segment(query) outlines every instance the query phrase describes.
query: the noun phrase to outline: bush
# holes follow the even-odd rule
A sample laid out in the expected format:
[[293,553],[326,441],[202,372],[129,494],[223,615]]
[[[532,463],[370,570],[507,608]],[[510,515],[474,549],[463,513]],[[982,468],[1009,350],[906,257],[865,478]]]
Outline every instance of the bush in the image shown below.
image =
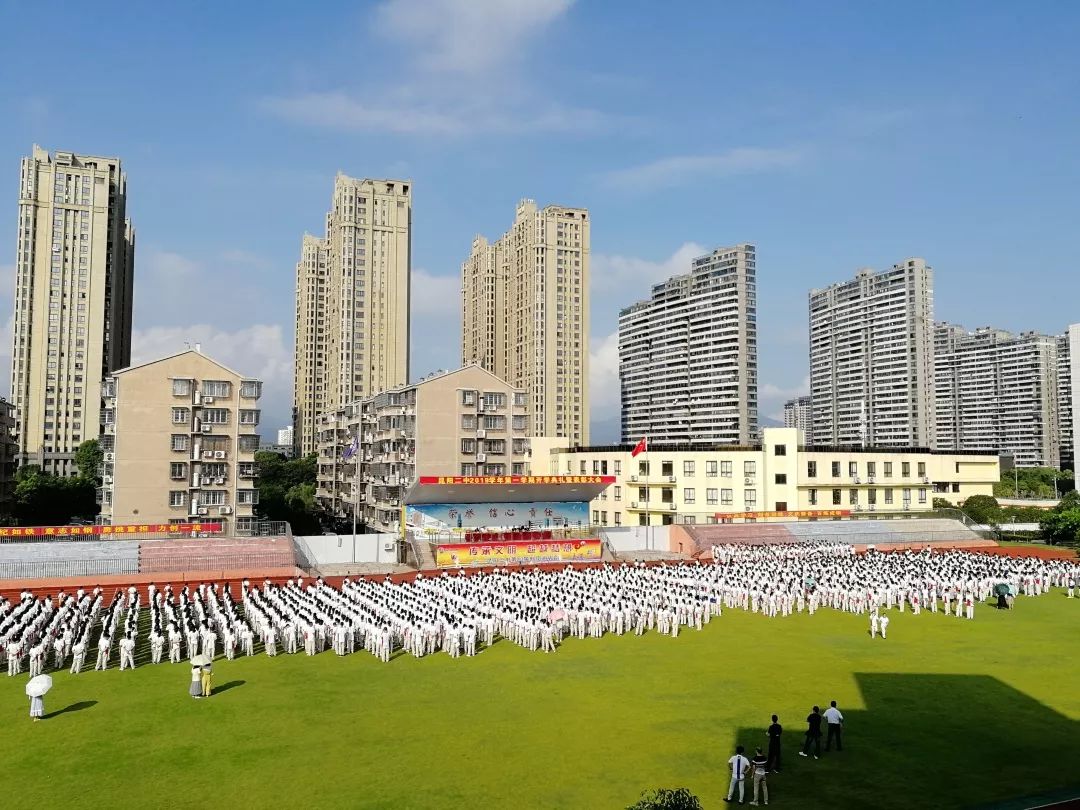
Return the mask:
[[652,791],[643,791],[640,799],[634,804],[628,807],[627,810],[703,810],[699,799],[686,788],[670,789],[659,788]]
[[963,501],[963,511],[975,522],[979,524],[992,525],[999,523],[1001,518],[1001,509],[995,497],[984,495],[974,495]]

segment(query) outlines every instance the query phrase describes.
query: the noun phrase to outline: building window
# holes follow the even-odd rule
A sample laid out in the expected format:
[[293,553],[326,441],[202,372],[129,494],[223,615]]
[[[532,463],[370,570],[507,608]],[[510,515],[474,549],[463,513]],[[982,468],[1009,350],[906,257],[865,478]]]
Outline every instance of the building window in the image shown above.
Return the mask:
[[775,474],[775,483],[779,485],[787,484],[787,479],[786,474],[780,473]]
[[485,452],[496,455],[505,455],[506,449],[506,439],[488,439],[484,444]]
[[192,388],[192,381],[189,379],[172,379],[172,394],[175,396],[190,396]]
[[718,490],[715,488],[707,488],[706,493],[707,505],[717,505],[718,501]]
[[809,505],[814,506],[818,505],[818,490],[813,488],[808,490],[808,499]]
[[884,490],[884,503],[888,505],[893,503],[893,489],[889,488]]
[[778,444],[774,446],[774,456],[786,456],[786,444]]
[[462,405],[467,406],[475,406],[476,402],[476,392],[471,390],[462,390]]
[[187,464],[184,462],[172,462],[170,465],[170,478],[173,480],[185,480],[187,477]]
[[856,461],[851,461],[848,465],[848,472],[849,476],[853,478],[858,476],[858,465]]
[[229,410],[224,408],[205,408],[202,413],[202,422],[205,424],[228,424],[229,420]]
[[473,463],[463,463],[461,466],[461,475],[470,477],[475,476],[476,472],[476,465]]
[[261,397],[262,383],[258,381],[245,381],[241,383],[240,390],[240,395],[242,398],[253,399],[257,399]]
[[756,489],[744,489],[744,501],[745,505],[750,506],[756,506]]
[[490,415],[488,416],[484,416],[483,420],[484,428],[491,430],[505,430],[506,422],[506,417],[502,415]]
[[225,504],[227,492],[224,490],[207,490],[203,492],[203,506],[220,506]]
[[868,504],[872,506],[877,504],[877,490],[872,488],[867,490]]
[[831,473],[833,478],[840,477],[841,471],[841,465],[839,461],[832,461],[831,464]]
[[593,459],[593,475],[600,475],[600,464],[599,460]]
[[185,434],[173,434],[171,437],[171,449],[175,452],[180,452],[187,451],[189,446],[189,436]]
[[926,504],[927,500],[927,488],[919,488],[918,493],[918,502],[921,504]]
[[744,475],[748,477],[753,477],[756,473],[756,461],[744,461]]
[[190,413],[189,409],[185,408],[172,408],[172,424],[189,424]]
[[683,474],[686,476],[695,476],[695,461],[683,461]]
[[867,467],[867,473],[868,477],[872,477],[876,475],[876,463],[872,461],[868,461],[866,465]]
[[777,501],[779,502],[775,502],[774,511],[781,512],[787,512],[787,502],[781,502]]
[[243,452],[253,452],[258,451],[260,444],[260,437],[257,435],[252,436],[240,436],[238,440],[238,449]]
[[832,489],[832,505],[840,505],[842,502],[842,495],[840,489]]
[[613,471],[616,476],[621,475],[621,461],[616,459],[613,463]]
[[721,488],[721,504],[724,505],[731,506],[733,503],[733,489],[727,488]]
[[621,512],[614,512],[614,526],[621,526]]
[[243,425],[258,425],[260,418],[260,410],[256,409],[241,409],[239,412],[239,422]]
[[461,454],[475,454],[476,450],[476,440],[472,439],[461,439]]
[[911,488],[903,488],[902,493],[902,497],[905,508],[910,504],[911,496]]
[[815,478],[817,474],[817,463],[814,459],[807,462],[807,477],[811,478]]
[[849,492],[849,504],[854,505],[858,505],[858,490],[852,488]]
[[685,503],[690,504],[695,503],[696,495],[696,490],[693,488],[684,488],[684,492],[683,499]]
[[718,474],[718,466],[716,461],[706,461],[705,464],[706,473],[706,477],[716,477]]
[[461,418],[461,425],[463,430],[476,430],[476,415],[464,414]]
[[253,505],[259,503],[258,494],[258,490],[254,489],[237,490],[237,504]]
[[732,466],[733,466],[731,461],[720,461],[720,471],[721,477],[732,477]]
[[687,525],[692,525],[696,524],[696,517],[692,515],[687,515],[682,517],[682,522]]
[[229,398],[231,391],[231,384],[227,381],[218,381],[204,380],[202,383],[202,395],[217,398]]
[[621,501],[621,486],[617,485],[614,488],[614,501]]
[[187,491],[170,491],[169,495],[170,503],[169,502],[170,507],[181,507],[187,504]]
[[527,430],[527,417],[523,415],[515,415],[512,419],[512,425],[514,430]]
[[918,462],[917,469],[917,473],[919,477],[926,477],[926,462]]

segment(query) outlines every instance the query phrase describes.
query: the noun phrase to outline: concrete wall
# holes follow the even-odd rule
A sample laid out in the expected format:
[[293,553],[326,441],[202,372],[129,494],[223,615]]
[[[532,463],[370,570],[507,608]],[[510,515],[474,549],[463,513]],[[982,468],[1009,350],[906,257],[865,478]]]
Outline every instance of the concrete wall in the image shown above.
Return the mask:
[[384,544],[395,543],[401,538],[397,534],[357,534],[354,547],[353,535],[339,535],[295,536],[294,541],[298,564],[315,566],[336,564],[359,563],[392,563],[397,561],[396,551],[387,551]]
[[669,550],[670,541],[669,534],[669,526],[631,526],[627,527],[603,527],[603,534],[619,554],[642,550]]

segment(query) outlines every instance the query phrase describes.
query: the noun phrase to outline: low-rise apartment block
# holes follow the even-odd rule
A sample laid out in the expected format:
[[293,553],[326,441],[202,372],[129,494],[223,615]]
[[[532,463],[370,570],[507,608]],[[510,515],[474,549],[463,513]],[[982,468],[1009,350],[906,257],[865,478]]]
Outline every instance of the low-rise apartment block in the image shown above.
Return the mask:
[[355,509],[357,521],[373,531],[391,531],[399,529],[404,492],[420,475],[463,476],[525,475],[530,473],[530,426],[527,390],[512,387],[476,364],[455,371],[438,373],[416,383],[391,390],[318,416],[318,500],[327,511],[340,518],[352,518]]
[[257,501],[255,454],[259,449],[259,434],[261,382],[233,371],[194,349],[116,372],[103,382],[102,449],[104,454],[101,517],[105,524],[221,522],[226,533],[250,530],[254,522],[254,507]]
[[611,475],[617,479],[590,506],[593,524],[614,526],[722,523],[763,518],[760,513],[822,512],[849,511],[853,514],[898,515],[930,511],[936,496],[957,504],[975,494],[991,495],[993,484],[999,480],[999,457],[994,453],[947,453],[928,450],[885,449],[853,447],[801,447],[795,428],[764,428],[763,443],[745,447],[719,445],[709,448],[685,445],[649,445],[647,452],[632,456],[633,445],[582,448],[542,447],[538,441],[534,449],[534,467],[559,475]]

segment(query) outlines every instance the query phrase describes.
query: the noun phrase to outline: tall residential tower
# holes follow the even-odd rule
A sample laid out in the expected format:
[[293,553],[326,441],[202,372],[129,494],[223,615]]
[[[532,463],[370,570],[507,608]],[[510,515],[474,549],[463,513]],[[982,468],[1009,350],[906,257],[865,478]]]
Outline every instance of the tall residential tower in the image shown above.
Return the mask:
[[479,364],[513,387],[527,391],[534,435],[567,438],[571,445],[586,445],[589,437],[589,280],[590,224],[587,210],[550,205],[540,210],[533,200],[524,200],[517,206],[515,220],[509,231],[492,244],[482,237],[475,238],[470,256],[462,265],[462,365]]
[[756,295],[756,262],[754,245],[744,244],[717,249],[692,261],[690,271],[653,286],[651,297],[622,310],[619,317],[619,368],[622,403],[622,442],[636,442],[645,436],[657,443],[748,445],[758,438]]
[[854,445],[884,447],[933,448],[935,436],[932,269],[921,259],[911,258],[883,272],[860,270],[854,279],[809,293],[812,432],[811,443],[819,445]]
[[305,235],[297,268],[294,397],[294,441],[301,455],[315,452],[315,417],[321,413],[407,383],[409,368],[411,236],[411,194],[409,181],[357,179],[340,174],[336,176],[331,211],[327,214],[325,238]]
[[19,462],[39,464],[44,471],[61,475],[75,474],[74,452],[81,442],[98,437],[101,423],[101,382],[108,374],[130,364],[135,231],[126,216],[126,178],[119,159],[59,152],[52,155],[35,145],[31,156],[23,159],[20,173],[14,326],[11,362],[11,397],[15,410]]

